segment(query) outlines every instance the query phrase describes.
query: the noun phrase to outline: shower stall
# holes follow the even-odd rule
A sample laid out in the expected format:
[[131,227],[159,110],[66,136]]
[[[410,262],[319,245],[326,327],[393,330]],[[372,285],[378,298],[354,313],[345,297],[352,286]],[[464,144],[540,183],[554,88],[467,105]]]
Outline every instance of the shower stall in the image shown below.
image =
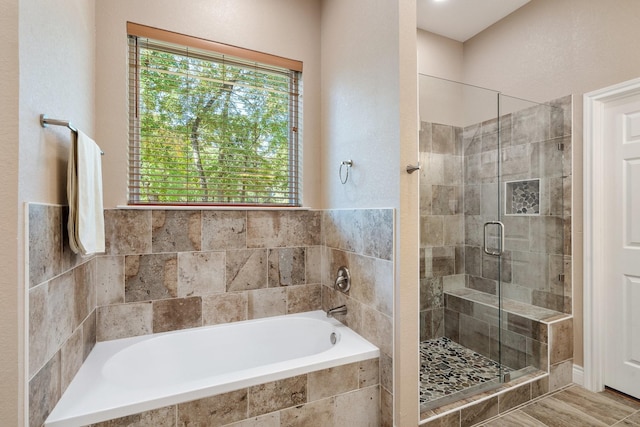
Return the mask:
[[542,104],[507,96],[499,92],[423,75],[419,75],[421,129],[419,142],[420,170],[420,405],[423,412],[502,386],[524,375],[545,375],[550,366],[548,330],[553,322],[567,317],[571,311],[570,266],[570,176],[571,106],[570,97]]

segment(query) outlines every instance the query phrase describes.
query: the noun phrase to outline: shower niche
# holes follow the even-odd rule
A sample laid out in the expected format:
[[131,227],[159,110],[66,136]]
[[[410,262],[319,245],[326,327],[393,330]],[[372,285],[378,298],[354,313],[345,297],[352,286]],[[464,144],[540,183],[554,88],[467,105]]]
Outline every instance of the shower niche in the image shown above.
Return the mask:
[[505,215],[540,215],[540,179],[531,179],[529,180],[512,181],[505,183]]
[[557,357],[549,337],[562,335],[549,331],[562,325],[562,331],[571,330],[571,294],[570,271],[571,178],[571,97],[540,104],[506,96],[498,92],[422,75],[419,79],[421,127],[419,145],[421,169],[420,182],[420,400],[423,420],[434,409],[460,401],[467,403],[481,393],[547,378],[573,352],[570,344],[563,342],[567,350]]

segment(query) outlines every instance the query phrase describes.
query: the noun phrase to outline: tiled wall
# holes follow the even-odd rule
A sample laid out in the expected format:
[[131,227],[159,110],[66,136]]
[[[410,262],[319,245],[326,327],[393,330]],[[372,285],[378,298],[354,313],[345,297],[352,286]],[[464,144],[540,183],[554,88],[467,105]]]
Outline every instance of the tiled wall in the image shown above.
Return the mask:
[[[466,290],[455,290],[445,294],[445,336],[474,351],[495,360],[512,369],[517,370],[530,366],[548,372],[551,366],[573,357],[572,317],[529,305],[510,302],[502,304],[503,313],[501,320],[498,315],[498,302],[497,297]],[[499,331],[498,324],[502,325]]]
[[[63,208],[34,205],[29,248],[32,261],[30,275],[34,283],[42,282],[30,292],[30,346],[33,369],[40,372],[33,381],[31,401],[34,411],[30,425],[39,426],[55,404],[95,342],[151,333],[313,310],[347,304],[349,313],[337,318],[381,348],[379,368],[380,387],[376,386],[376,410],[380,408],[381,425],[392,425],[392,390],[393,210],[279,211],[109,210],[105,211],[106,254],[82,261],[70,255],[65,245],[62,221],[67,219]],[[348,296],[333,291],[334,274],[341,264],[350,267],[353,283]]]
[[420,188],[420,341],[444,336],[444,289],[461,287],[465,285],[464,248],[463,171],[462,129],[457,127],[423,122],[421,126],[419,145],[421,169]]
[[[464,152],[465,271],[468,276],[467,287],[493,294],[497,294],[498,262],[496,258],[482,252],[483,223],[496,219],[498,206],[501,211],[501,219],[505,226],[505,252],[501,259],[501,293],[507,298],[565,313],[571,313],[571,274],[565,274],[563,282],[560,275],[571,270],[571,97],[567,96],[544,105],[538,105],[499,117],[501,145],[499,153],[497,147],[498,123],[496,119],[465,127],[462,133]],[[539,215],[505,215],[505,183],[511,181],[539,179]],[[497,248],[497,239],[489,238],[490,245]],[[501,176],[499,188],[497,177],[498,164]],[[560,144],[564,150],[557,149]]]
[[67,211],[65,207],[52,205],[28,204],[28,229],[29,332],[29,426],[40,427],[67,387],[96,342],[95,315],[96,285],[96,257],[84,259],[72,253],[69,248],[66,230]]
[[[571,97],[567,96],[544,105],[540,105],[502,116],[499,121],[501,144],[498,152],[498,120],[494,119],[462,128],[423,122],[420,134],[420,154],[423,167],[420,184],[421,234],[420,306],[421,341],[444,335],[443,291],[465,287],[497,295],[498,268],[500,264],[501,295],[509,299],[566,313],[571,311]],[[505,182],[539,179],[539,215],[505,215]],[[483,253],[483,223],[498,218],[498,207],[505,227],[505,252],[499,263],[497,258]],[[498,247],[495,228],[489,230],[489,244]],[[498,188],[498,166],[501,176]]]
[[[393,373],[393,262],[394,218],[392,209],[336,210],[325,211],[324,217],[323,278],[322,307],[326,309],[346,304],[349,313],[336,318],[380,348],[380,391],[381,427],[392,426]],[[334,290],[333,286],[338,268],[343,264],[349,267],[352,279],[352,287],[347,295]]]
[[186,328],[321,309],[321,247],[322,211],[249,211],[131,210],[114,209],[105,211],[106,255],[97,257],[97,337],[99,341]]
[[156,427],[193,426],[264,427],[299,426],[367,426],[376,427],[380,425],[379,399],[379,370],[377,358],[340,366],[263,384],[211,397],[161,408],[93,425],[95,427],[111,427],[152,426]]

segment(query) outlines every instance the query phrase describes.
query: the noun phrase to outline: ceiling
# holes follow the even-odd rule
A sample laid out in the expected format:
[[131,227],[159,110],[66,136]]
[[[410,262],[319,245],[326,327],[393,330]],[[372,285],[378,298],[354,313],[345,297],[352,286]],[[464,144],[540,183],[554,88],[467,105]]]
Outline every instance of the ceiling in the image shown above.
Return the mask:
[[417,28],[437,34],[457,41],[464,42],[529,2],[531,0],[417,0]]

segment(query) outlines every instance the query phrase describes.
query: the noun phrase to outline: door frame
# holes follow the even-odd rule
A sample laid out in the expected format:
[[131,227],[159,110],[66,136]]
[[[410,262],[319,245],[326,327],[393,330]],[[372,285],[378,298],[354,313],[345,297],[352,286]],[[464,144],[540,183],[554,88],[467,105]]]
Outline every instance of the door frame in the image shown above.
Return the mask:
[[604,115],[607,104],[631,95],[640,94],[640,78],[638,78],[584,94],[583,179],[584,199],[583,203],[584,225],[583,287],[584,343],[584,387],[592,391],[602,391],[604,387],[604,346],[606,333],[604,321],[606,315],[604,302],[606,297],[604,285],[607,268],[604,258],[604,241],[606,233],[605,208],[601,201],[605,191],[604,184],[605,170],[603,157],[605,144],[604,125]]

